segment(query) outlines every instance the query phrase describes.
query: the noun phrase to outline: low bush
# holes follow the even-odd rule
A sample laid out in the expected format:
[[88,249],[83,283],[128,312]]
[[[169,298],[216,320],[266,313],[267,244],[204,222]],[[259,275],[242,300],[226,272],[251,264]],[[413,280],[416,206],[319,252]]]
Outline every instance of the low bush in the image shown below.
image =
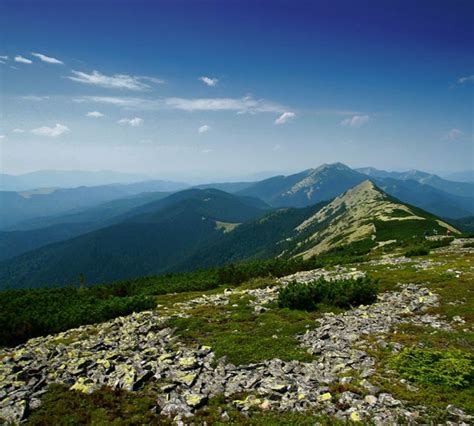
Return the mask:
[[429,249],[423,246],[417,246],[419,247],[414,247],[406,251],[404,254],[407,257],[424,256],[429,254],[430,253]]
[[404,378],[417,383],[428,385],[440,385],[450,387],[461,388],[471,386],[474,380],[474,360],[472,356],[462,351],[454,349],[448,350],[430,350],[414,348],[405,348],[401,353],[395,356],[391,362],[392,365],[399,373]]
[[310,283],[304,283],[292,282],[280,290],[278,297],[278,303],[279,307],[284,308],[297,309],[309,311],[318,310],[324,307],[335,307],[345,309],[363,304],[370,304],[376,302],[378,289],[377,282],[370,278],[366,277],[362,278],[342,280],[328,281],[322,278]]

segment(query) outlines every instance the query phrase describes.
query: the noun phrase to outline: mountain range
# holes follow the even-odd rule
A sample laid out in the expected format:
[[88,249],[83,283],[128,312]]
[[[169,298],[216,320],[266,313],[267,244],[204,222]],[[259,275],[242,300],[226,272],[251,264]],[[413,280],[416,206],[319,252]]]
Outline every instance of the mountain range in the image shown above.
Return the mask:
[[423,235],[427,232],[459,232],[451,225],[420,209],[405,204],[386,194],[372,182],[366,179],[329,202],[325,201],[305,207],[287,207],[272,209],[262,200],[246,195],[231,194],[215,189],[192,189],[178,192],[159,200],[136,207],[114,218],[113,224],[64,241],[48,245],[4,261],[0,265],[0,282],[2,288],[10,287],[14,288],[64,285],[78,282],[80,275],[84,276],[88,284],[131,278],[147,275],[221,265],[226,263],[256,258],[312,256],[343,246],[360,245],[371,248],[389,241]]

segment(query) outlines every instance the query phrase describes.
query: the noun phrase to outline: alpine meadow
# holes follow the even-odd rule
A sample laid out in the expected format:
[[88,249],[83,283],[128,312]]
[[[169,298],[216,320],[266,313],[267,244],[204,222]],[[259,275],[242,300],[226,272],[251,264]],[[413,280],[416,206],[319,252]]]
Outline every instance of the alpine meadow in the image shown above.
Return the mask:
[[474,25],[474,2],[467,0],[313,0],[0,0],[0,424],[49,426],[210,425],[468,425],[474,423]]

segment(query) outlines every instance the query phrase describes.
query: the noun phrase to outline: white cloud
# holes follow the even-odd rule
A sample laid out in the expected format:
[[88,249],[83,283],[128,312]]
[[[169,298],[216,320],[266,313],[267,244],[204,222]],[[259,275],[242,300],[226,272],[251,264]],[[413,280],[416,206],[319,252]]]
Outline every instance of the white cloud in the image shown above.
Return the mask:
[[66,78],[76,82],[108,88],[125,89],[141,91],[151,88],[150,86],[140,81],[143,77],[138,77],[122,74],[117,74],[110,76],[104,75],[97,71],[94,71],[90,74],[78,71],[72,70],[73,75]]
[[0,59],[3,60],[7,60],[10,58],[8,56],[4,55],[0,55]]
[[35,134],[35,135],[51,137],[56,137],[60,136],[69,132],[71,130],[66,126],[58,123],[53,127],[49,127],[45,126],[35,129],[31,130],[31,133]]
[[295,113],[293,112],[284,112],[276,119],[274,123],[278,125],[283,124],[287,122],[295,117]]
[[273,146],[272,150],[276,152],[276,151],[280,151],[282,148],[280,144],[277,144]]
[[201,152],[206,154],[209,153],[213,152],[215,150],[208,148],[204,148],[206,149],[202,149]]
[[198,134],[199,132],[200,134],[208,132],[211,128],[209,125],[205,124],[205,125],[200,126],[198,130]]
[[199,80],[206,84],[208,86],[213,87],[217,85],[219,80],[216,78],[212,78],[204,76],[200,76],[202,77],[199,77]]
[[87,117],[99,118],[104,117],[104,114],[103,114],[98,111],[91,111],[86,114]]
[[0,135],[0,142],[4,140],[6,137],[5,135]]
[[464,76],[458,79],[458,83],[461,84],[467,83],[470,82],[474,82],[474,75],[470,75],[468,76]]
[[32,56],[34,56],[38,58],[42,61],[51,64],[64,64],[63,62],[55,58],[51,57],[45,55],[40,53],[36,53],[32,52]]
[[460,138],[463,134],[463,133],[460,129],[454,128],[453,127],[446,135],[446,139],[450,141],[454,141]]
[[28,95],[26,96],[22,96],[21,99],[29,101],[41,101],[49,99],[49,96],[40,96],[32,95]]
[[279,113],[284,112],[282,106],[265,100],[255,99],[249,96],[242,98],[197,98],[193,99],[187,98],[167,98],[163,101],[168,108],[188,111],[236,111],[240,113],[275,112]]
[[34,63],[30,60],[20,55],[16,55],[14,59],[16,63],[17,62],[26,64],[30,64]]
[[360,127],[366,124],[369,120],[370,119],[369,115],[355,115],[351,117],[343,120],[340,123],[341,126],[346,126],[356,128]]
[[20,128],[16,128],[12,130],[12,133],[16,133],[18,134],[25,133],[25,130]]
[[262,99],[255,99],[251,96],[247,96],[242,98],[181,98],[173,97],[169,98],[153,99],[130,97],[112,97],[91,96],[74,99],[77,102],[94,102],[114,105],[135,110],[151,110],[170,109],[187,111],[191,112],[196,111],[234,111],[238,113],[257,113],[264,112],[277,113],[281,114],[285,112],[286,108],[279,104]]
[[133,127],[137,127],[142,125],[144,121],[143,119],[138,117],[133,117],[135,118],[129,119],[125,118],[118,121],[119,124],[124,125],[129,125]]

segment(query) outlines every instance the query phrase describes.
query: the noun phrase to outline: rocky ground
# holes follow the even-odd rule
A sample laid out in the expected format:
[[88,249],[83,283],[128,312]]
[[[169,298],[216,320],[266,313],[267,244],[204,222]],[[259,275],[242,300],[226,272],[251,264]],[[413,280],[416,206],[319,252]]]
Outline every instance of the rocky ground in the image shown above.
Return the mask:
[[[298,341],[314,358],[313,362],[285,361],[276,358],[253,364],[236,366],[216,357],[213,348],[205,346],[186,346],[166,323],[172,315],[189,316],[193,307],[204,305],[229,305],[232,296],[246,296],[257,315],[271,308],[267,305],[277,297],[279,287],[291,281],[308,282],[320,277],[328,279],[362,276],[366,273],[358,268],[337,267],[330,270],[323,269],[298,273],[280,279],[277,285],[258,289],[229,289],[223,292],[176,303],[172,306],[158,306],[156,310],[134,314],[101,324],[84,326],[55,335],[32,339],[22,346],[0,350],[0,417],[14,423],[26,420],[29,412],[41,404],[41,398],[51,383],[62,383],[79,392],[90,393],[103,386],[134,391],[149,383],[155,384],[157,411],[171,417],[178,423],[185,422],[212,397],[223,394],[231,404],[243,412],[254,410],[315,411],[341,420],[366,421],[382,424],[401,422],[414,423],[426,417],[428,408],[420,405],[413,406],[389,393],[381,391],[371,380],[377,371],[376,360],[370,355],[374,350],[387,347],[386,335],[402,323],[448,330],[463,318],[451,320],[425,312],[439,304],[439,297],[428,285],[400,284],[395,290],[381,293],[377,302],[369,306],[361,306],[339,314],[326,313],[304,334],[298,336]],[[421,270],[434,267],[440,263],[396,257],[388,257],[371,263],[393,267],[410,262]],[[456,407],[450,405],[447,409],[454,423],[470,422],[472,418]],[[465,249],[460,245],[442,249],[446,252]],[[351,390],[334,393],[334,388],[352,386]],[[395,352],[401,350],[401,344],[393,344],[390,349]],[[416,388],[408,382],[404,385],[416,392]],[[224,409],[220,418],[225,422],[227,414]]]

